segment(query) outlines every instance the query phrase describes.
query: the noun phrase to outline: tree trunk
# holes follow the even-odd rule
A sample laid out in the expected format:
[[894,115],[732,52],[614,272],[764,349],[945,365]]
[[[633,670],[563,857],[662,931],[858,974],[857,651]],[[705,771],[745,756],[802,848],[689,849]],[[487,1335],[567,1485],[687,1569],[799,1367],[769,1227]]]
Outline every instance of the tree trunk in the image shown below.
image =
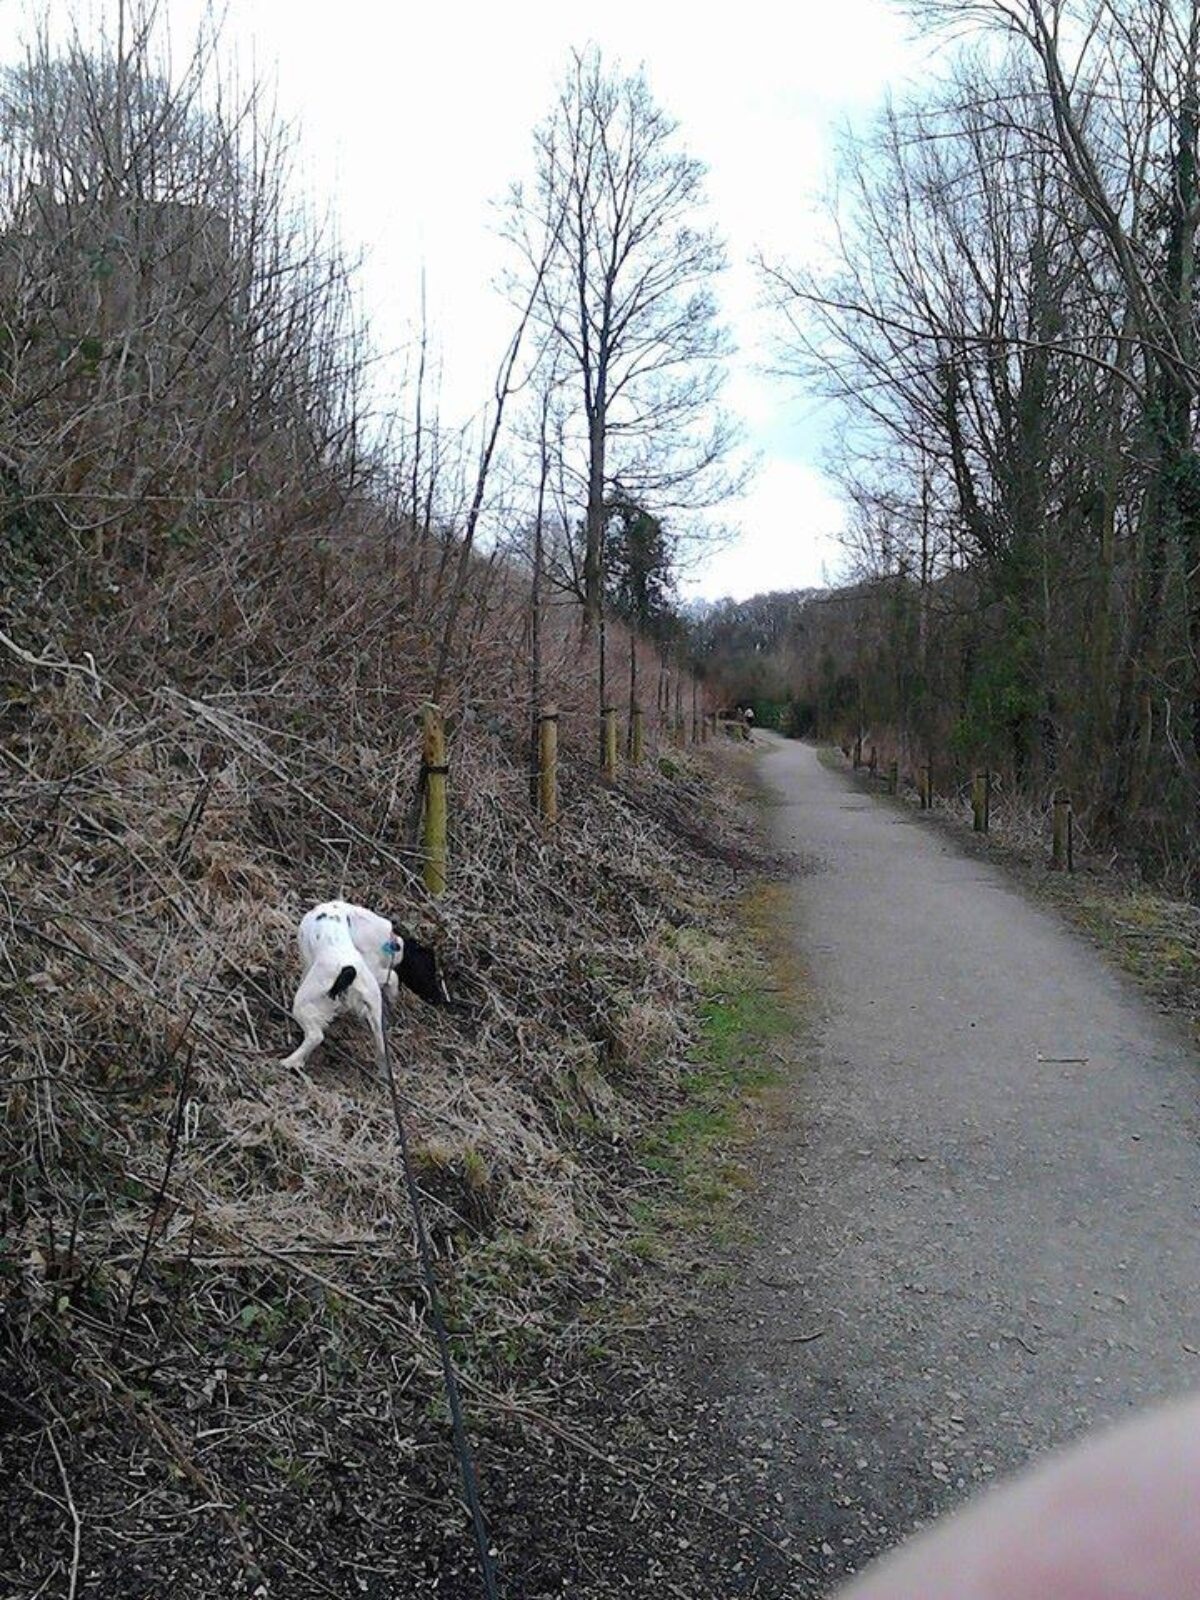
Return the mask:
[[589,421],[589,469],[584,562],[584,629],[585,637],[600,625],[602,605],[603,554],[605,513],[604,500],[605,450],[605,416],[602,398],[598,398],[593,406]]
[[637,701],[637,636],[632,624],[630,630],[628,731],[627,735],[627,748],[631,755],[633,748],[633,734]]
[[544,548],[544,504],[549,465],[547,427],[549,389],[543,397],[538,489],[535,515],[530,624],[531,628],[530,701],[530,783],[531,801],[537,805],[540,765],[539,741],[542,686],[541,633],[541,613]]

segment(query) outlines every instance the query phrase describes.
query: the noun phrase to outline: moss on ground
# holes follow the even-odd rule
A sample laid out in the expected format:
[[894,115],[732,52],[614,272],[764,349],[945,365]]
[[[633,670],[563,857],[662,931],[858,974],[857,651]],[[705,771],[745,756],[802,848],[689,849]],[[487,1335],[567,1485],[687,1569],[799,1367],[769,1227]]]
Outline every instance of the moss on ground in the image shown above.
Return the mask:
[[752,1184],[745,1155],[769,1093],[785,1080],[789,1058],[786,1046],[795,1032],[802,989],[799,978],[769,951],[779,913],[781,891],[777,885],[760,884],[740,895],[732,933],[726,940],[699,942],[694,934],[686,937],[686,959],[700,973],[703,996],[699,1006],[697,1037],[680,1084],[681,1102],[643,1136],[639,1152],[648,1170],[662,1181],[649,1197],[634,1204],[636,1231],[629,1245],[636,1256],[663,1263],[689,1243],[731,1244],[746,1236],[739,1202]]

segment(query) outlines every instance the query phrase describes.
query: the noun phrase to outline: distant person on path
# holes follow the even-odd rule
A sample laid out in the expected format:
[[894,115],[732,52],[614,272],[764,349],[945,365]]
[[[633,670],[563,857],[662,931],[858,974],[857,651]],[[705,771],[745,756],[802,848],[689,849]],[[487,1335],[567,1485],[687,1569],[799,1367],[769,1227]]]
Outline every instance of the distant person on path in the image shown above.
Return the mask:
[[747,706],[743,714],[743,722],[746,739],[751,741],[754,722],[754,712],[752,707]]

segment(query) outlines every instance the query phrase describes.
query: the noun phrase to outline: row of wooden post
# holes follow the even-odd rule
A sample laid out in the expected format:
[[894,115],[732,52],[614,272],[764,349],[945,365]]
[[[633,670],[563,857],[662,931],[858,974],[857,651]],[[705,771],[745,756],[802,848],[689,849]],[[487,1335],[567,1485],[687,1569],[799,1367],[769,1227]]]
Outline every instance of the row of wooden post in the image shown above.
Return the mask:
[[[442,895],[446,886],[447,834],[447,766],[444,721],[439,706],[426,704],[423,715],[423,759],[425,786],[423,833],[424,881],[431,894]],[[539,814],[549,824],[558,821],[558,709],[550,704],[538,716],[538,762],[537,803]],[[1056,870],[1074,871],[1073,813],[1069,796],[1060,789],[1054,798],[1052,864]],[[614,706],[602,710],[602,767],[607,781],[615,781],[618,770],[617,716]],[[986,771],[975,774],[972,781],[973,831],[986,834],[990,831],[991,773]],[[644,712],[633,709],[627,744],[629,761],[636,767],[644,760]],[[933,801],[933,771],[930,762],[918,768],[918,787],[921,809],[930,809]],[[705,742],[717,721],[715,713],[693,713],[693,737]],[[896,759],[889,762],[886,782],[889,795],[899,793],[899,767]],[[674,719],[675,743],[686,744],[686,722],[681,716]],[[872,776],[878,775],[877,748],[870,746],[869,769]],[[863,766],[861,737],[854,745],[854,769]]]
[[[1065,790],[1057,790],[1053,802],[1052,867],[1057,870],[1074,871],[1074,829],[1072,803]],[[986,770],[973,774],[971,789],[973,831],[985,834],[990,832],[992,788],[992,774]],[[928,762],[917,768],[917,783],[920,808],[928,811],[933,805],[933,768]],[[854,743],[853,764],[855,771],[866,765],[872,778],[878,775],[878,758],[876,746],[870,746],[868,759],[864,762],[862,738],[858,737]],[[886,780],[888,793],[895,796],[899,790],[899,763],[894,759],[889,763]]]
[[[429,703],[423,709],[423,746],[424,802],[422,835],[424,884],[432,895],[444,894],[447,880],[447,766],[444,718],[439,706]],[[536,798],[538,814],[550,825],[558,819],[558,707],[548,704],[537,718],[537,771]],[[616,708],[608,706],[601,712],[601,764],[606,781],[615,781],[618,774],[618,736]],[[632,766],[641,766],[645,756],[645,712],[638,706],[632,712],[627,741],[627,757]],[[716,713],[693,711],[693,741],[706,742],[716,725]],[[682,748],[687,743],[687,721],[680,716],[671,719],[673,741]]]

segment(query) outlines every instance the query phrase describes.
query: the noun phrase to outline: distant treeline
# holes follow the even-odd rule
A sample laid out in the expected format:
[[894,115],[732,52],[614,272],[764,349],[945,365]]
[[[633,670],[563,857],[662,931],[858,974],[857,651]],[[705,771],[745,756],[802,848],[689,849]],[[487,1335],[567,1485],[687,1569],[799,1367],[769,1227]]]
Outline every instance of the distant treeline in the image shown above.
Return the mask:
[[1189,828],[1179,785],[1149,783],[1137,803],[1106,825],[1102,804],[1108,769],[1091,754],[1088,697],[1071,686],[1080,661],[1064,639],[1063,676],[1056,684],[1025,679],[1020,651],[1014,650],[1012,615],[973,572],[952,572],[924,589],[904,575],[874,578],[830,590],[765,594],[742,603],[724,601],[691,621],[692,644],[716,700],[725,705],[751,705],[759,726],[778,727],[784,734],[850,746],[857,737],[878,746],[881,761],[895,756],[913,781],[919,766],[932,759],[942,787],[966,786],[973,771],[985,765],[1000,778],[1006,791],[1048,808],[1058,787],[1070,790],[1092,841],[1117,848],[1150,877],[1188,878],[1190,867],[1182,842]]

